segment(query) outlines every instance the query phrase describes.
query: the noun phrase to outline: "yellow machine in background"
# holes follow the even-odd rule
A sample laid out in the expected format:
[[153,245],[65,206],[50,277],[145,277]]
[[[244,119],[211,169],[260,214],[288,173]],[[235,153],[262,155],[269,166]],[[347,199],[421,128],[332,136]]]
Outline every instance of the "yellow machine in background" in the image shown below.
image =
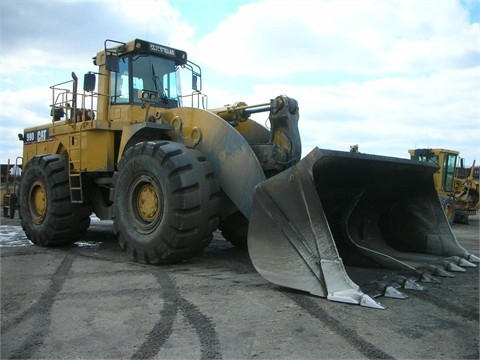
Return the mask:
[[474,179],[475,161],[474,161],[466,178],[460,178],[458,174],[459,170],[457,166],[459,152],[445,149],[415,149],[409,151],[411,159],[424,162],[438,164],[439,169],[433,174],[434,184],[446,216],[451,225],[454,221],[468,223],[468,216],[476,214],[476,212],[480,207],[480,201],[479,197],[480,191],[480,184]]
[[[202,92],[201,68],[187,59],[184,51],[137,39],[126,43],[108,40],[94,58],[98,71],[85,74],[82,92],[77,89],[78,79],[73,72],[71,81],[52,86],[51,121],[25,130],[22,135],[24,167],[19,200],[23,230],[33,243],[44,246],[72,243],[82,238],[89,226],[92,212],[102,220],[113,220],[119,243],[134,261],[150,264],[178,262],[190,258],[207,246],[218,227],[226,239],[241,247],[247,247],[252,263],[260,274],[273,283],[337,301],[377,308],[384,308],[361,289],[364,280],[359,277],[358,266],[395,269],[424,280],[429,278],[427,271],[459,270],[459,266],[473,266],[479,259],[459,245],[446,220],[433,187],[432,176],[438,166],[409,160],[316,148],[302,159],[300,134],[298,129],[299,109],[297,101],[284,95],[255,106],[239,102],[216,109],[207,109],[207,98]],[[402,297],[396,289],[406,284],[404,277],[387,282],[382,278],[380,295]],[[251,120],[251,114],[268,112],[269,129]],[[181,93],[182,75],[186,71],[191,78],[192,91]]]
[[6,218],[8,217],[12,219],[15,217],[15,213],[18,208],[18,195],[20,182],[22,158],[21,157],[17,157],[12,168],[10,165],[10,159],[8,159],[8,163],[6,169],[5,178],[5,182],[1,184],[1,195],[3,212],[3,216]]

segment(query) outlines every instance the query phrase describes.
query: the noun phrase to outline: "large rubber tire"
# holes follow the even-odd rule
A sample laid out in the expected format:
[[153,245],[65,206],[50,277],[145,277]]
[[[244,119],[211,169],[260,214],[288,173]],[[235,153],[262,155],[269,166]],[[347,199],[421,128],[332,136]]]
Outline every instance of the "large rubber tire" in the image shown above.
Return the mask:
[[177,262],[191,257],[210,243],[213,233],[218,227],[220,202],[218,181],[214,176],[214,171],[212,166],[199,151],[185,148],[182,144],[166,141],[139,143],[127,150],[118,165],[119,170],[114,180],[115,187],[114,206],[115,219],[114,226],[120,246],[127,251],[131,259],[141,263],[152,264]]
[[83,204],[71,203],[68,174],[68,163],[66,157],[58,155],[40,155],[33,158],[28,162],[24,170],[20,187],[20,211],[21,223],[26,235],[33,243],[43,246],[49,246],[69,244],[73,243],[81,238],[90,225],[91,206],[87,203]]
[[248,225],[248,221],[243,214],[239,210],[221,221],[219,228],[221,231],[223,237],[233,245],[241,249],[245,250],[249,247],[247,245]]
[[455,203],[454,199],[450,196],[444,196],[439,198],[446,217],[450,225],[453,225],[455,218]]

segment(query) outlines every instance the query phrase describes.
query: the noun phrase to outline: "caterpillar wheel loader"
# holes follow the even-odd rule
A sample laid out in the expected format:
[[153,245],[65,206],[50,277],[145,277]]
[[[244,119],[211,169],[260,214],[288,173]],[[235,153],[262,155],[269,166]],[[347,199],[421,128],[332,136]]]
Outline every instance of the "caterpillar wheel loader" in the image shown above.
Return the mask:
[[[188,59],[184,51],[137,39],[126,43],[107,39],[93,60],[99,71],[85,74],[82,91],[78,91],[78,77],[72,72],[72,80],[52,86],[51,122],[27,129],[19,137],[23,142],[24,169],[20,192],[20,208],[24,232],[33,243],[44,246],[72,243],[80,239],[89,227],[92,211],[101,219],[113,219],[118,242],[134,261],[149,264],[172,263],[192,257],[210,243],[213,232],[219,228],[226,239],[239,246],[246,246],[256,270],[274,284],[305,291],[331,300],[379,308],[384,307],[357,285],[359,266],[394,269],[427,279],[430,275],[417,269],[421,266],[447,267],[472,266],[479,260],[459,245],[444,215],[432,183],[432,175],[437,169],[437,165],[386,157],[315,149],[302,159],[298,126],[299,110],[297,101],[284,95],[254,106],[239,102],[208,110],[207,97],[202,92],[201,68]],[[415,287],[416,280],[399,276],[390,283],[381,285],[383,295],[401,296],[397,284]],[[192,91],[185,95],[180,92],[181,76],[185,71],[191,77]],[[268,113],[269,129],[251,120],[251,114]]]
[[435,188],[437,192],[446,216],[451,225],[455,222],[468,223],[468,216],[475,215],[477,210],[480,209],[480,184],[474,179],[475,161],[474,161],[466,178],[460,178],[458,172],[460,169],[457,165],[458,151],[443,149],[414,149],[409,151],[411,159],[425,162],[436,163],[439,167],[433,176]]

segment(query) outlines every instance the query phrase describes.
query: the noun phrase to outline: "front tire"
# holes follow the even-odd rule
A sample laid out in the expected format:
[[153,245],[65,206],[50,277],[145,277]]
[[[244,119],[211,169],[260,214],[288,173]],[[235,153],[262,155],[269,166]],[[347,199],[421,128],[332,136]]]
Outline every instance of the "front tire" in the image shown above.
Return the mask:
[[79,204],[71,202],[67,167],[68,163],[66,157],[58,155],[41,155],[33,158],[28,162],[23,173],[20,189],[20,213],[21,223],[26,235],[33,243],[44,246],[62,245],[73,243],[82,237],[90,224],[91,209],[89,204]]
[[132,260],[142,263],[151,264],[176,262],[190,257],[201,250],[210,243],[212,236],[218,225],[219,197],[219,187],[212,166],[199,151],[185,148],[182,144],[164,141],[138,143],[127,151],[118,165],[119,171],[115,179],[115,220],[114,224],[120,246],[128,252]]
[[228,217],[220,223],[220,229],[223,237],[233,245],[243,250],[247,250],[248,225],[248,221],[243,214],[239,210]]

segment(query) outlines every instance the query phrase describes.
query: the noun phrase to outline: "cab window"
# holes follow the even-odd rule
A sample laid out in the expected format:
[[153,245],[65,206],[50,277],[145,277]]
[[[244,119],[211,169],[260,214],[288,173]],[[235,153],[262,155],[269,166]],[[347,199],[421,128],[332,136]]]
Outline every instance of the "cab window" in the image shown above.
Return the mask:
[[454,180],[455,172],[455,168],[457,159],[457,155],[446,155],[444,161],[444,191],[449,192],[453,191]]
[[129,78],[129,67],[130,61],[129,57],[119,58],[119,71],[115,73],[111,72],[110,85],[111,103],[116,104],[125,104],[130,103]]

